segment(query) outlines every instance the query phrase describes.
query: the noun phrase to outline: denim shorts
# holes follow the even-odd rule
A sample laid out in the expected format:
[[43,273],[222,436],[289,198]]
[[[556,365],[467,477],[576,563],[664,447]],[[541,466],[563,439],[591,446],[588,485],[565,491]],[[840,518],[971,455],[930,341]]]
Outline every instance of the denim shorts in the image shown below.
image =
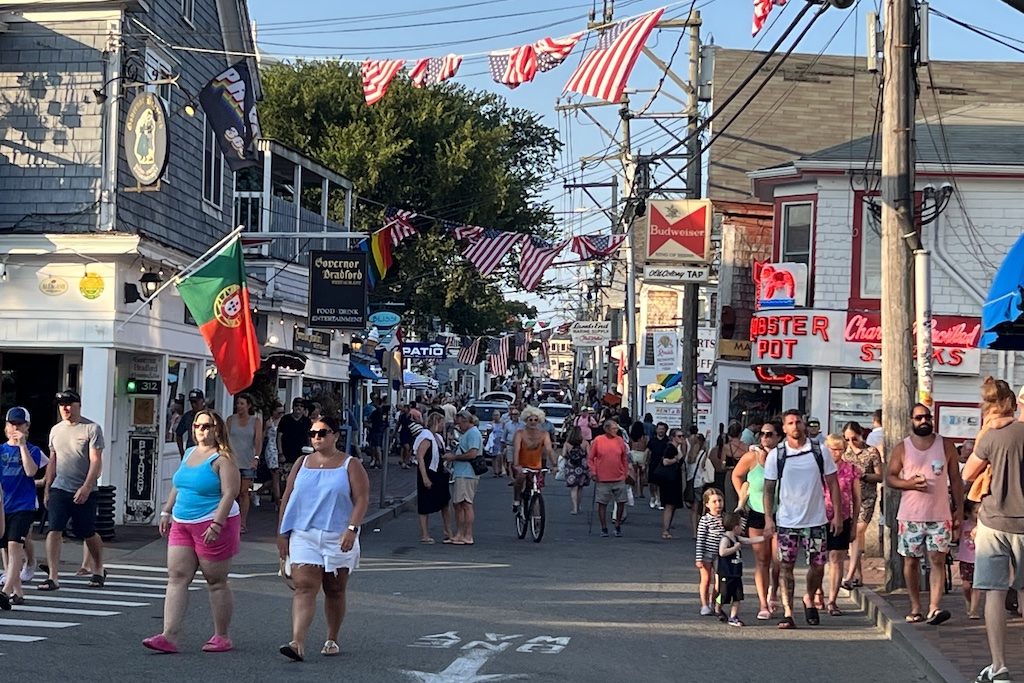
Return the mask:
[[[992,529],[979,522],[976,528],[975,544],[976,548],[974,579],[973,587],[982,590],[1006,590],[1011,587],[1019,591],[1024,590],[1024,534],[1015,534]],[[1018,569],[1013,574],[1011,586],[1011,563]]]

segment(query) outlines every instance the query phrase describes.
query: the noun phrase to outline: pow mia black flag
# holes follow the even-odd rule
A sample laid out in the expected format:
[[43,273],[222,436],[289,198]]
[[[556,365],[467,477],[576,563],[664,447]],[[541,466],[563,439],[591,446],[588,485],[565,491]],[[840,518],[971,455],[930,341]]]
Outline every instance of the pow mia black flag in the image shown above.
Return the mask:
[[211,127],[216,134],[222,152],[232,172],[248,167],[258,165],[259,159],[254,140],[261,135],[256,107],[255,92],[248,63],[243,59],[216,76],[200,91],[199,100]]

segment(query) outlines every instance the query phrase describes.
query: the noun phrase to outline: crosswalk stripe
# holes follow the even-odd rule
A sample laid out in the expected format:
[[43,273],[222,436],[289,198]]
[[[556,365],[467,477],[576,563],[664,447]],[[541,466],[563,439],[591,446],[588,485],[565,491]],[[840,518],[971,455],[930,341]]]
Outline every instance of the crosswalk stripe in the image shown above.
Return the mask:
[[18,613],[27,612],[31,613],[54,614],[80,616],[90,616],[107,617],[116,615],[122,613],[116,611],[94,610],[71,608],[48,607],[33,605],[21,605],[17,607]]
[[[112,585],[115,580],[126,579],[133,581],[137,581],[152,582],[166,584],[168,580],[167,576],[131,576],[119,574],[115,578],[112,576],[108,576],[105,585]],[[80,576],[73,572],[62,572],[59,574],[62,584],[68,581],[88,583],[89,578]],[[206,582],[199,574],[193,579],[193,583],[200,583],[205,584]]]
[[[106,596],[113,596],[143,598],[158,599],[163,599],[163,593],[147,593],[127,591],[111,590],[103,589],[101,595]],[[93,588],[82,588],[62,587],[58,592],[62,594],[66,593],[85,594],[95,596],[98,594],[97,589]]]
[[4,634],[0,633],[0,642],[14,642],[23,643],[36,642],[47,639],[44,636],[30,636],[24,635]]
[[26,599],[32,603],[41,602],[51,602],[102,606],[121,607],[138,607],[151,605],[151,603],[147,602],[119,601],[120,600],[101,600],[80,598],[64,597],[59,597],[47,595],[28,595]]
[[[104,592],[104,588],[109,586],[129,588],[164,590],[165,585],[155,585],[122,581],[115,581],[107,580],[103,587],[92,587],[92,592]],[[76,585],[87,586],[89,582],[86,580],[69,580],[60,581],[61,588],[65,585]],[[201,590],[199,586],[190,586],[189,589],[194,591]]]
[[23,620],[17,619],[4,619],[0,618],[0,626],[23,628],[42,628],[59,629],[72,627],[80,625],[78,622],[45,621]]

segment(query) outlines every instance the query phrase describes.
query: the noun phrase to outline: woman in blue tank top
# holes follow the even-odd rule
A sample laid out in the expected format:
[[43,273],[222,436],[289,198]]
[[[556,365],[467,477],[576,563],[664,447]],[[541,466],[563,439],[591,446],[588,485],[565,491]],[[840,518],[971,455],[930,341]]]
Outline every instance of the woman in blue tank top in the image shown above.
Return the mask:
[[309,435],[314,452],[299,459],[291,472],[281,504],[278,544],[280,558],[290,565],[294,584],[292,641],[278,649],[282,654],[294,660],[303,660],[305,639],[315,612],[317,595],[322,587],[325,597],[325,614],[327,621],[327,639],[321,651],[321,655],[334,656],[340,653],[337,639],[345,611],[347,582],[350,572],[358,567],[360,552],[358,533],[368,506],[369,484],[366,472],[359,460],[337,450],[339,423],[329,416],[314,421]]
[[202,648],[205,652],[223,652],[233,648],[228,632],[233,610],[233,597],[227,580],[232,558],[238,553],[240,546],[240,520],[237,499],[240,483],[239,469],[231,450],[226,422],[213,410],[202,410],[195,414],[191,427],[196,445],[187,450],[175,475],[169,497],[160,514],[160,533],[168,539],[168,581],[164,607],[163,633],[142,640],[147,648],[166,653],[177,653],[188,601],[189,588],[198,568],[206,580],[214,623],[214,634]]

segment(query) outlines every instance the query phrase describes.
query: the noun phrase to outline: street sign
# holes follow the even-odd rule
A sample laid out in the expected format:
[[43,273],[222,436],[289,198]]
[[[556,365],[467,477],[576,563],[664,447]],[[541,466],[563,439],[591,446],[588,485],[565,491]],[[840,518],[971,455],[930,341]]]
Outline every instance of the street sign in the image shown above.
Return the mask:
[[668,266],[646,264],[643,270],[643,277],[645,281],[653,283],[666,283],[670,284],[685,283],[703,283],[708,281],[709,275],[709,267],[696,265]]
[[369,323],[381,330],[389,329],[398,325],[401,321],[401,316],[391,311],[384,310],[373,313],[369,317]]

